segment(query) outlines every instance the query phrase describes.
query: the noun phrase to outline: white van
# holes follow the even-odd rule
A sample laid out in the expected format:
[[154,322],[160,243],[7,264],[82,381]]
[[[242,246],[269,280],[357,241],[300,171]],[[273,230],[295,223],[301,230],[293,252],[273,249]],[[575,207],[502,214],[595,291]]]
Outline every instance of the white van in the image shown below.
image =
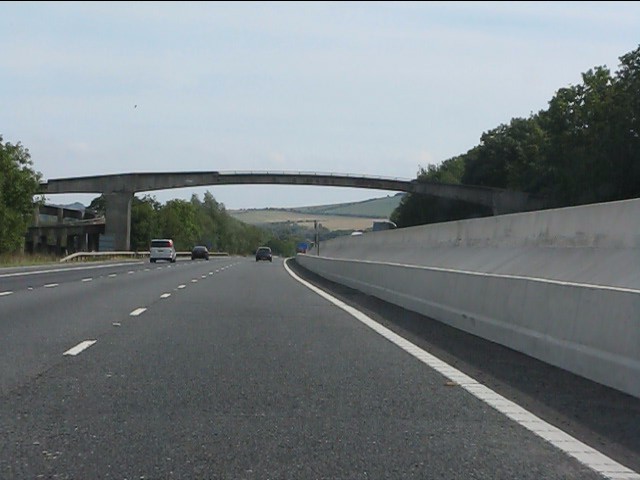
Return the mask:
[[176,251],[174,245],[173,239],[152,239],[150,247],[150,262],[154,263],[158,260],[166,260],[172,263],[176,262]]

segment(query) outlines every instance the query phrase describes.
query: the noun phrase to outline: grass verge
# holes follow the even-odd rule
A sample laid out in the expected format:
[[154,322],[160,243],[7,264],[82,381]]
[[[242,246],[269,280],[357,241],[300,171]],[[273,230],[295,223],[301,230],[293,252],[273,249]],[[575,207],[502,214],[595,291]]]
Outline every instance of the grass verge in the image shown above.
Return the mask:
[[46,264],[59,263],[60,257],[54,255],[38,254],[4,253],[6,254],[0,254],[0,267],[9,267],[28,266]]

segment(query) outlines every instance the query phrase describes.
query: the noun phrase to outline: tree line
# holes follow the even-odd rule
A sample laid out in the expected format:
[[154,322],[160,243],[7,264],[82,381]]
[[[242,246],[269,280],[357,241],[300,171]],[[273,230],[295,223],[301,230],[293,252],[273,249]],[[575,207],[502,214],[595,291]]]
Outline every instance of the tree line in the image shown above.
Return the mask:
[[[619,69],[613,74],[604,66],[593,68],[582,74],[582,83],[559,89],[548,103],[548,108],[525,118],[514,118],[510,121],[482,134],[479,144],[465,153],[446,160],[437,166],[431,165],[418,169],[417,182],[460,184],[492,187],[526,192],[545,197],[551,206],[560,207],[640,197],[640,47],[620,57]],[[489,208],[462,202],[409,193],[390,217],[399,227],[492,215]]]
[[[208,190],[201,201],[199,195],[192,195],[190,200],[174,199],[162,204],[152,196],[146,195],[139,198],[134,196],[131,208],[131,225],[130,244],[132,250],[144,251],[148,249],[151,238],[172,238],[178,251],[189,251],[196,245],[205,245],[212,252],[224,252],[234,255],[245,255],[254,253],[257,247],[263,245],[271,246],[275,254],[290,255],[294,252],[295,240],[279,238],[267,230],[243,223],[231,216],[226,210],[224,204],[217,202]],[[104,196],[99,196],[92,201],[88,208],[104,215],[105,209]]]

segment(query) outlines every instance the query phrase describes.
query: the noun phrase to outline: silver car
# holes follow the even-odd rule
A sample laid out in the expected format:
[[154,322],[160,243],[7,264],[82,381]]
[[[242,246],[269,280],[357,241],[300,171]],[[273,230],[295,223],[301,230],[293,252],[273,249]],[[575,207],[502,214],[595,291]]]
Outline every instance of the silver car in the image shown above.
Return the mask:
[[150,247],[150,262],[154,263],[158,260],[166,260],[172,263],[175,263],[177,255],[175,250],[174,243],[172,239],[152,239]]

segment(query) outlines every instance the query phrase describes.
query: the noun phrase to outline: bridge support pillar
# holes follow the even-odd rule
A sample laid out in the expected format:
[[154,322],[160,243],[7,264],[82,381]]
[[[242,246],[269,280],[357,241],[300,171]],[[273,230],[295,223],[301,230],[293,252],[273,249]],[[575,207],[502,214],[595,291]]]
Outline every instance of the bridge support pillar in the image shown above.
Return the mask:
[[115,193],[104,194],[105,204],[106,208],[105,215],[105,235],[114,235],[114,247],[116,251],[128,251],[130,247],[131,211],[131,207],[133,196],[133,192],[119,192]]

